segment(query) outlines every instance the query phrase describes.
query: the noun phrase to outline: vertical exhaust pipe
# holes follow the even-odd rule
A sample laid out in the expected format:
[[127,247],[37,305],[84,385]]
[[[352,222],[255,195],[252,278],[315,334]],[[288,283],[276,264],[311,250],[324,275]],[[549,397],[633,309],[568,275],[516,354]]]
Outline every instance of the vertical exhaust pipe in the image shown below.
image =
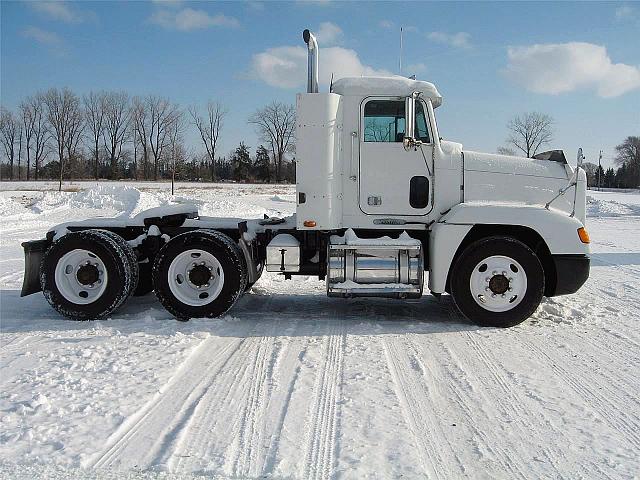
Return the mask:
[[318,45],[315,36],[306,28],[303,33],[303,38],[308,47],[308,70],[307,93],[318,93]]

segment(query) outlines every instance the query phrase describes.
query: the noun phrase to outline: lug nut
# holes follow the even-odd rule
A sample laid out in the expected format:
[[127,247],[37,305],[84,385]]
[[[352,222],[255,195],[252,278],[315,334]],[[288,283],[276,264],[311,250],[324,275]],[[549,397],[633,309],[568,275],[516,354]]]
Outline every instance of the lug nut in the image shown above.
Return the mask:
[[492,271],[492,275],[495,275],[493,276],[497,275],[497,271]]
[[490,295],[494,298],[497,296],[495,295],[497,294],[493,293]]
[[500,296],[503,298],[507,297],[506,296],[504,293]]
[[490,291],[490,288],[489,287],[485,287],[485,291]]
[[502,271],[502,275],[505,276],[506,276],[507,272],[506,271]]
[[196,261],[195,263],[194,261],[192,264],[193,267],[196,267],[197,265]]
[[510,287],[509,286],[508,291],[512,291],[513,289],[514,288]]
[[485,280],[486,282],[490,282],[490,277],[486,277]]
[[208,283],[204,285],[204,288],[209,288],[210,285]]

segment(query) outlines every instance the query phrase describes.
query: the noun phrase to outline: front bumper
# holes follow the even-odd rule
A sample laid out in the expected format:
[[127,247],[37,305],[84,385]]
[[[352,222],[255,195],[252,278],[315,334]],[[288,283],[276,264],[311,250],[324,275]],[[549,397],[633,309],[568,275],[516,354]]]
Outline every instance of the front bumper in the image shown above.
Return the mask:
[[25,256],[25,268],[23,284],[21,292],[21,297],[23,297],[41,291],[40,276],[40,266],[45,253],[50,243],[47,239],[31,241],[22,243]]
[[555,269],[555,284],[547,296],[555,296],[575,293],[588,279],[590,270],[590,258],[586,255],[552,255]]

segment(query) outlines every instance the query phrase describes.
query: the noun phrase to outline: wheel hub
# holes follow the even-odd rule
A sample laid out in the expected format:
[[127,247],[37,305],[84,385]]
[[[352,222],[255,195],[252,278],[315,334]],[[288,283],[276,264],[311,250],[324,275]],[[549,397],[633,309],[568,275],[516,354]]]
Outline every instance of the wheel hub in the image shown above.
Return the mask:
[[187,305],[196,307],[205,305],[216,299],[220,293],[224,284],[224,274],[221,264],[213,254],[204,250],[195,248],[184,251],[178,254],[171,262],[168,269],[168,281],[170,290],[177,300]]
[[201,287],[207,284],[212,277],[210,269],[204,265],[197,265],[188,272],[190,282],[197,287]]
[[510,281],[505,275],[500,274],[492,277],[489,282],[489,287],[491,291],[495,294],[499,294],[500,295],[508,291]]
[[523,300],[527,291],[527,276],[522,266],[515,259],[501,255],[495,255],[486,258],[477,264],[471,274],[469,281],[470,292],[476,303],[486,310],[493,312],[505,312],[514,308]]
[[104,294],[108,283],[108,275],[106,267],[101,258],[91,251],[84,249],[74,249],[63,255],[56,264],[54,273],[56,286],[63,297],[74,304],[85,305],[94,302]]
[[95,284],[99,279],[99,273],[98,269],[95,265],[91,264],[85,264],[80,267],[77,272],[76,276],[79,283],[86,286]]

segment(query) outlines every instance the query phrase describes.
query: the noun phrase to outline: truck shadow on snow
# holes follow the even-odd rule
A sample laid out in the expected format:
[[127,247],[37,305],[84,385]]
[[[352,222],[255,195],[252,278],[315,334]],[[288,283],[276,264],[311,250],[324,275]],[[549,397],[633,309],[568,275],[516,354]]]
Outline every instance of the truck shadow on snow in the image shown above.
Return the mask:
[[2,320],[2,333],[38,333],[91,330],[98,328],[112,328],[124,334],[135,333],[145,333],[153,335],[172,335],[177,332],[186,333],[201,332],[219,336],[247,337],[254,336],[294,336],[307,335],[320,336],[334,334],[337,325],[348,334],[363,334],[374,335],[400,333],[424,334],[475,330],[479,328],[458,313],[450,296],[444,295],[439,299],[428,296],[412,301],[374,298],[338,299],[312,293],[295,295],[272,293],[268,295],[249,293],[243,296],[229,313],[220,319],[193,319],[188,322],[179,322],[163,309],[153,294],[130,299],[128,303],[109,318],[96,321],[75,321],[64,318],[52,310],[41,294],[20,298],[18,290],[1,290],[0,313]]

